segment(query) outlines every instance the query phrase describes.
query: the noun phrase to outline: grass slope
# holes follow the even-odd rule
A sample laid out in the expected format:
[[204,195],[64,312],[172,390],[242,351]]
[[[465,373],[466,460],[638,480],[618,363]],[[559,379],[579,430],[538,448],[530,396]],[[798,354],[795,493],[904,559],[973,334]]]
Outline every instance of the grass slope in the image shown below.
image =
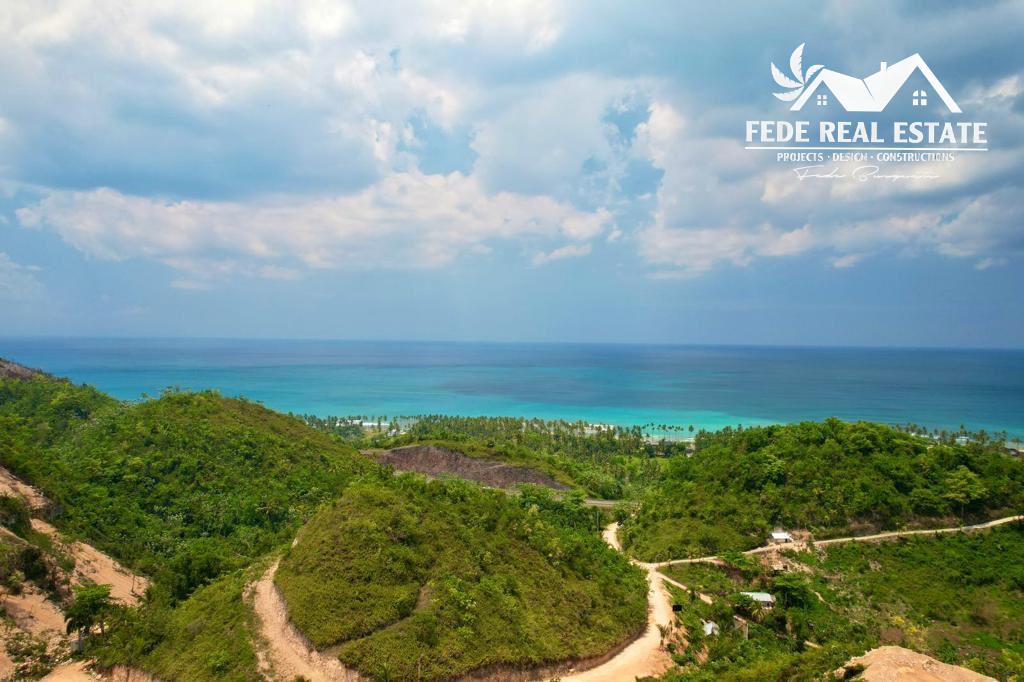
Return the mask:
[[379,679],[444,679],[489,666],[521,667],[602,654],[639,631],[646,620],[646,586],[642,573],[602,543],[597,535],[598,520],[590,509],[554,500],[548,491],[532,488],[515,498],[458,481],[427,481],[405,474],[394,478],[362,481],[351,486],[337,504],[316,516],[298,535],[298,543],[284,556],[276,577],[294,622],[319,648],[333,646],[344,663]]
[[776,526],[813,530],[821,537],[847,532],[897,528],[910,524],[930,526],[956,525],[961,518],[977,520],[1014,513],[1024,507],[1024,462],[1005,454],[999,445],[985,442],[934,442],[877,424],[828,421],[699,434],[693,457],[673,457],[664,478],[650,488],[636,516],[624,522],[622,536],[626,548],[640,558],[655,560],[708,555],[730,550],[744,550],[763,544],[769,530]]

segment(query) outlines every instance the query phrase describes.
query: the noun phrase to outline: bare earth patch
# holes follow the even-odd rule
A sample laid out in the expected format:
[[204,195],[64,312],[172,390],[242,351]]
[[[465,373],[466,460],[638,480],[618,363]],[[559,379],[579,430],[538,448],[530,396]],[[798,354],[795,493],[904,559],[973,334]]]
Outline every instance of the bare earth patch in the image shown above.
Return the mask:
[[49,502],[39,490],[17,478],[5,468],[0,467],[0,495],[21,498],[34,514],[41,514],[49,508]]
[[495,460],[477,459],[449,449],[431,445],[413,445],[375,453],[375,457],[380,464],[393,466],[396,470],[417,472],[430,476],[448,475],[498,488],[509,488],[521,484],[534,484],[558,490],[567,490],[568,486],[558,482],[550,476],[533,468],[505,463]]
[[926,655],[902,647],[892,646],[884,646],[872,650],[861,656],[850,660],[844,667],[836,671],[836,677],[841,677],[846,669],[862,664],[864,668],[861,679],[870,682],[979,682],[988,681],[995,682],[994,678],[980,674],[962,667],[943,663]]
[[75,566],[71,578],[73,585],[91,582],[97,584],[107,584],[111,586],[111,596],[115,599],[132,606],[136,605],[150,583],[147,578],[132,573],[111,557],[88,544],[78,541],[66,542],[54,527],[41,519],[34,518],[31,523],[34,529],[49,536],[69,554],[75,559]]

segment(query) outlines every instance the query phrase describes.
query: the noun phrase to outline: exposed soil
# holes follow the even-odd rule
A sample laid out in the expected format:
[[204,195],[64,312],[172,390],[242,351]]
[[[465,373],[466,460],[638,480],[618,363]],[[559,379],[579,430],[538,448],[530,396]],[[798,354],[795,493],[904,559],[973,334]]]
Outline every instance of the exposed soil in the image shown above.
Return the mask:
[[111,671],[96,672],[90,669],[89,661],[77,661],[58,666],[40,681],[43,682],[94,682],[98,680],[104,680],[110,682],[157,682],[157,678],[137,669],[117,666]]
[[33,514],[43,514],[47,512],[50,506],[49,502],[39,490],[17,478],[5,468],[0,467],[0,495],[19,498],[23,500]]
[[36,636],[62,636],[65,630],[65,620],[60,608],[41,591],[33,585],[25,584],[19,594],[12,594],[4,592],[2,598],[2,605],[5,612],[14,622],[18,629]]
[[861,656],[850,660],[844,667],[836,671],[836,678],[842,677],[847,669],[860,665],[864,665],[864,670],[860,678],[868,682],[977,682],[988,681],[995,682],[993,678],[980,674],[962,667],[943,663],[926,655],[902,647],[892,646],[884,646],[872,650]]
[[[56,528],[37,516],[47,514],[51,507],[50,503],[40,491],[17,478],[0,466],[0,495],[17,497],[23,500],[35,516],[31,520],[33,529],[49,536],[57,548],[74,559],[75,567],[66,578],[73,586],[85,583],[110,584],[112,598],[134,606],[150,584],[146,578],[134,574],[109,556],[86,543],[66,540]],[[14,672],[14,665],[5,652],[5,643],[9,637],[19,631],[52,641],[65,639],[65,619],[59,604],[51,600],[33,584],[25,584],[18,595],[0,589],[0,607],[10,620],[11,625],[0,629],[0,680]],[[59,666],[44,679],[52,681],[93,680],[101,677],[86,669],[86,664],[80,662]],[[133,671],[132,679],[142,681],[144,673]],[[0,530],[20,542],[25,542],[5,529]],[[113,679],[125,679],[124,670],[119,678],[114,670]],[[110,680],[112,674],[102,676]]]
[[[933,535],[962,532],[967,533],[985,530],[1011,523],[1024,521],[1024,515],[1014,515],[981,523],[954,527],[883,532],[870,535],[841,537],[815,541],[812,546],[811,542],[799,541],[772,544],[745,551],[745,555],[768,555],[769,561],[786,550],[804,550],[824,546],[854,542],[872,542],[918,535]],[[722,563],[718,556],[708,556],[688,559],[678,559],[659,562],[648,565],[658,568],[691,563]]]
[[510,488],[520,484],[534,484],[558,490],[567,490],[568,486],[558,482],[550,476],[530,467],[514,465],[494,460],[479,459],[442,447],[430,445],[413,445],[375,453],[375,457],[380,464],[393,466],[396,470],[417,472],[430,476],[448,475],[498,488]]
[[128,605],[136,605],[149,584],[148,579],[133,573],[124,567],[111,557],[88,544],[78,541],[66,542],[54,527],[41,519],[33,518],[32,523],[33,528],[51,537],[53,541],[75,559],[75,566],[71,578],[72,584],[76,585],[85,583],[106,584],[111,585],[111,597]]
[[41,682],[93,682],[101,677],[87,670],[87,662],[83,661],[76,661],[59,666],[42,678]]
[[338,659],[319,653],[290,621],[285,602],[272,580],[279,564],[276,560],[262,577],[250,587],[247,597],[251,602],[259,623],[260,637],[267,648],[257,646],[261,670],[268,678],[289,681],[302,678],[311,682],[331,682],[335,681],[358,682],[363,679],[355,671],[347,670]]

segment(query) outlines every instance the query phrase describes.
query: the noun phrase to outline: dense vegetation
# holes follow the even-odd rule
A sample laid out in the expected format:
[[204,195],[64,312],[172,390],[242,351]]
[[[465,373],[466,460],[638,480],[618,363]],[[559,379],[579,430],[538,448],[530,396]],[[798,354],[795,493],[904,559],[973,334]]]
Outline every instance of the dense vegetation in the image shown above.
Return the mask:
[[435,415],[418,418],[405,433],[394,437],[378,436],[371,439],[371,444],[381,447],[394,447],[411,444],[432,443],[446,446],[472,456],[492,457],[541,469],[561,480],[578,486],[594,497],[617,499],[629,496],[653,482],[661,475],[666,457],[686,452],[687,444],[681,441],[651,441],[639,427],[630,429],[612,427],[598,428],[583,422],[548,421],[536,419],[485,417],[456,417]]
[[445,679],[492,665],[520,667],[598,655],[641,630],[646,620],[646,586],[642,573],[598,539],[599,516],[576,501],[557,502],[546,489],[528,488],[514,497],[459,481],[425,481],[418,476],[404,476],[363,480],[349,487],[339,502],[316,517],[299,532],[297,544],[286,552],[276,576],[294,622],[319,647],[335,646],[343,663],[379,679]]
[[[856,655],[882,644],[898,644],[1001,679],[1024,675],[1024,525],[1018,524],[980,533],[916,537],[874,544],[853,543],[830,546],[819,551],[788,554],[791,565],[788,572],[772,573],[750,557],[737,557],[727,566],[683,565],[672,568],[668,574],[692,588],[714,596],[711,606],[677,592],[691,636],[689,648],[675,657],[683,668],[668,675],[669,679],[704,680],[816,679]],[[760,609],[738,593],[751,590],[766,590],[777,598],[771,610]],[[722,627],[718,636],[704,637],[699,620],[713,620]],[[749,641],[731,625],[734,614],[748,619]]]
[[637,515],[624,523],[622,537],[627,548],[641,558],[654,560],[709,555],[724,551],[748,549],[764,543],[767,533],[774,527],[809,529],[821,537],[837,533],[895,528],[906,525],[955,525],[960,519],[977,520],[1019,512],[1024,506],[1024,462],[1005,454],[1000,445],[979,439],[962,443],[933,441],[877,424],[843,422],[832,418],[824,422],[753,428],[698,434],[694,456],[670,458],[665,475],[644,496]]
[[304,426],[301,421],[271,411],[248,401],[224,398],[214,393],[167,393],[160,398],[135,405],[120,404],[87,387],[46,379],[26,381],[0,380],[0,464],[42,489],[55,504],[57,526],[89,541],[152,577],[176,599],[182,598],[221,573],[241,568],[287,539],[318,505],[337,496],[354,475],[376,468],[352,448]]
[[259,673],[254,644],[256,637],[255,617],[245,597],[246,588],[266,567],[264,561],[257,561],[252,567],[227,574],[198,589],[188,598],[172,609],[149,606],[137,611],[120,611],[107,638],[92,645],[88,651],[103,666],[126,664],[149,672],[163,680],[179,680],[191,682],[254,682],[263,678]]
[[[379,468],[349,446],[290,417],[243,400],[223,398],[215,393],[168,393],[157,399],[133,405],[119,403],[90,388],[44,377],[25,380],[0,379],[0,464],[41,489],[52,502],[53,522],[65,532],[82,537],[155,580],[141,610],[117,612],[108,637],[89,641],[89,652],[105,664],[127,662],[147,667],[166,679],[194,680],[255,679],[255,662],[248,625],[249,609],[240,599],[246,567],[271,550],[289,541],[299,526],[323,503],[336,498],[353,477]],[[23,525],[17,508],[0,500],[0,512],[15,528]],[[25,567],[24,550],[14,556],[4,550],[4,565]]]
[[[298,544],[285,554],[277,578],[295,620],[313,642],[374,677],[438,679],[493,666],[521,667],[603,653],[641,628],[646,612],[644,578],[598,540],[599,513],[582,506],[579,491],[557,501],[549,491],[528,487],[516,497],[459,482],[390,475],[356,449],[434,442],[471,455],[533,466],[596,497],[628,500],[620,509],[626,548],[643,559],[724,553],[734,564],[728,571],[702,565],[676,569],[676,578],[717,596],[710,607],[681,594],[692,647],[678,652],[679,676],[697,679],[812,678],[877,643],[896,642],[1000,676],[1021,673],[1024,533],[1019,527],[976,536],[837,547],[793,557],[805,570],[774,575],[733,551],[760,545],[775,526],[827,534],[975,521],[1024,510],[1024,464],[985,438],[926,437],[872,424],[812,423],[697,434],[694,453],[681,441],[654,441],[640,429],[598,429],[587,424],[517,419],[432,417],[367,431],[350,422],[301,420],[214,393],[170,393],[138,404],[124,404],[89,388],[23,371],[17,379],[0,377],[0,464],[41,489],[53,503],[47,513],[62,531],[87,540],[155,580],[141,608],[102,608],[103,635],[88,637],[86,654],[103,664],[130,663],[170,680],[258,680],[252,612],[243,598],[246,588],[301,529]],[[64,578],[71,563],[29,525],[29,511],[19,500],[0,496],[0,582],[9,591],[31,582],[62,600],[82,623],[94,617],[85,592],[71,597]],[[729,622],[735,613],[750,620],[749,642],[729,630],[704,641],[699,618]],[[755,586],[779,597],[777,609],[765,613],[735,593]],[[16,645],[28,667],[51,655],[28,639]]]

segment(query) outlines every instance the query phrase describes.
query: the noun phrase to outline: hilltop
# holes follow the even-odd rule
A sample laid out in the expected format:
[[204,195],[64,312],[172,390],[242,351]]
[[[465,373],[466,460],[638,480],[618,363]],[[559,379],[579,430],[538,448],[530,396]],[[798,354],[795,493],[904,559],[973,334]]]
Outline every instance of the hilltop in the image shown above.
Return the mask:
[[361,481],[348,488],[336,504],[317,515],[298,534],[295,545],[287,550],[275,577],[296,627],[318,648],[332,648],[344,664],[374,679],[449,679],[476,670],[521,669],[599,656],[642,631],[646,620],[646,588],[642,573],[601,541],[589,510],[554,500],[548,492],[535,488],[515,497],[458,481],[427,481],[406,474],[389,480]]

